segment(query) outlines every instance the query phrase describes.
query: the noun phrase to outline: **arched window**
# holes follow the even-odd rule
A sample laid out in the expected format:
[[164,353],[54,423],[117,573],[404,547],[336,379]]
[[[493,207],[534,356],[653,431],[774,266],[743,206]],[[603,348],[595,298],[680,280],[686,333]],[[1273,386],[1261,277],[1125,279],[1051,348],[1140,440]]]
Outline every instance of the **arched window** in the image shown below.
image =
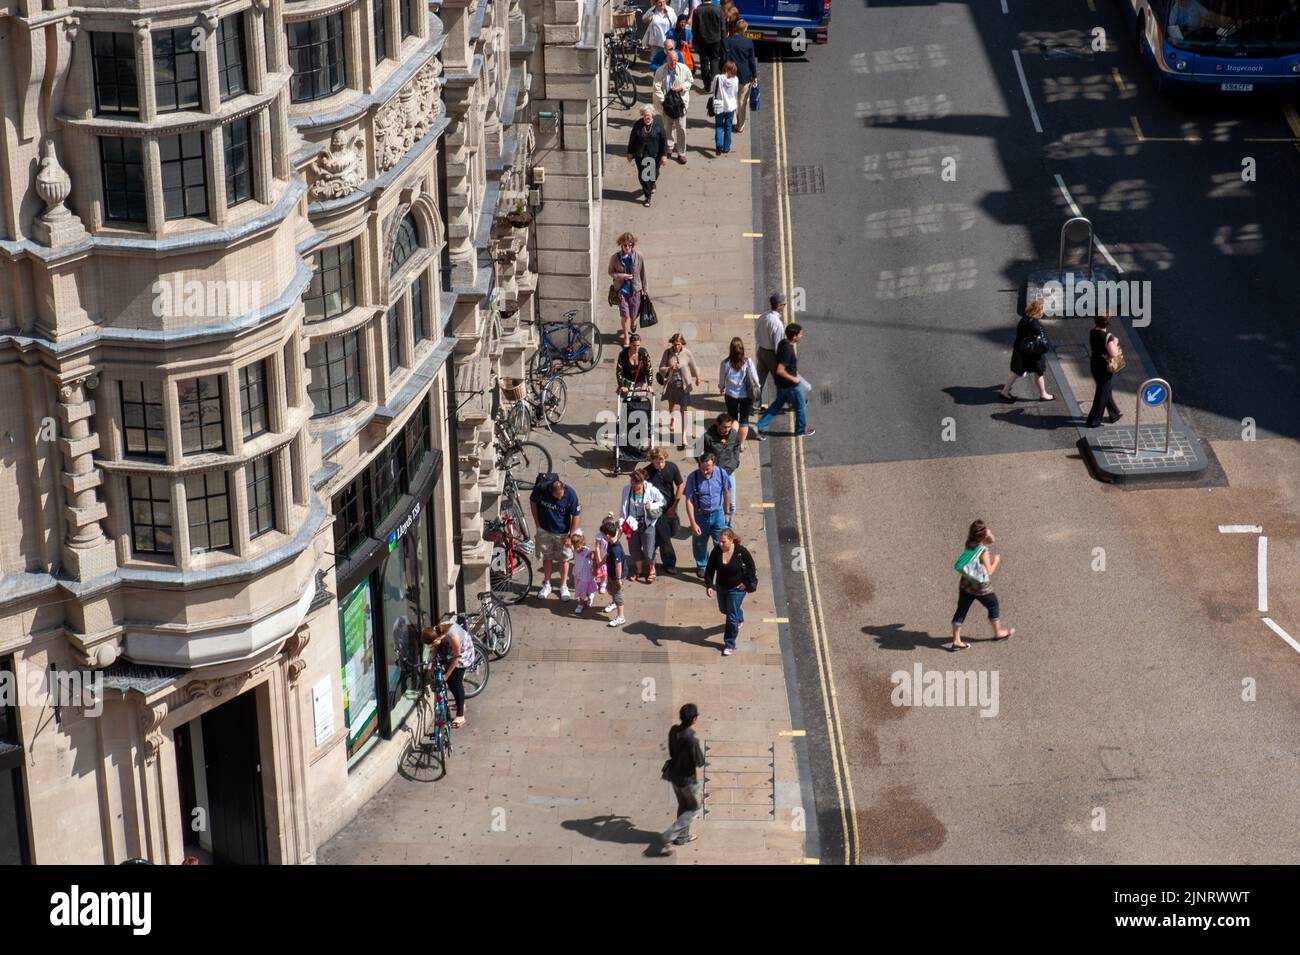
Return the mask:
[[390,275],[396,275],[419,247],[419,235],[414,219],[408,214],[400,224],[394,242],[392,256],[390,262]]

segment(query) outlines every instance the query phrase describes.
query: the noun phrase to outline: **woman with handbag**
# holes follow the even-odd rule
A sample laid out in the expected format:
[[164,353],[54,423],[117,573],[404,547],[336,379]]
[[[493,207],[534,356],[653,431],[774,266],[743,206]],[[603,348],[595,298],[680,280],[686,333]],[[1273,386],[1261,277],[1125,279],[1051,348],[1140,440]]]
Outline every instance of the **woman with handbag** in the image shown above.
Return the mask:
[[668,503],[658,489],[648,481],[646,471],[639,468],[631,473],[629,484],[623,488],[621,510],[619,520],[630,546],[633,565],[633,577],[642,577],[647,584],[655,582],[656,577],[654,555],[656,543],[655,525]]
[[623,347],[627,346],[630,333],[636,331],[643,296],[648,294],[645,259],[636,249],[637,240],[634,234],[625,231],[617,240],[617,251],[611,256],[607,271],[612,281],[608,295],[609,305],[618,305]]
[[738,70],[736,63],[729,60],[722,66],[722,71],[713,78],[707,111],[715,120],[715,144],[717,157],[729,153],[731,149],[733,120],[736,112],[739,89]]
[[736,641],[744,622],[742,604],[745,596],[757,590],[757,572],[752,556],[741,544],[734,530],[728,527],[719,532],[718,543],[710,555],[705,574],[706,595],[712,597],[716,595],[719,611],[725,615],[724,645],[723,656],[735,653]]
[[1015,628],[1003,629],[1001,625],[999,601],[991,586],[991,576],[999,567],[1001,556],[992,554],[989,548],[995,541],[993,533],[983,520],[976,520],[970,525],[963,553],[959,556],[955,568],[960,573],[958,606],[952,621],[953,640],[945,648],[955,651],[969,647],[969,643],[961,640],[961,629],[972,604],[977,601],[987,610],[995,641],[1006,639],[1015,634]]
[[670,440],[675,440],[674,423],[674,413],[680,406],[682,428],[681,439],[677,446],[680,451],[686,449],[687,410],[689,406],[692,387],[690,378],[698,388],[701,380],[691,352],[686,347],[686,341],[680,333],[674,333],[669,340],[669,345],[662,355],[656,380],[664,387],[662,398],[667,402]]
[[1010,373],[1000,394],[1003,401],[1012,402],[1016,400],[1010,391],[1016,380],[1027,374],[1035,374],[1040,401],[1053,401],[1055,396],[1048,393],[1045,381],[1046,365],[1046,356],[1051,346],[1040,320],[1045,312],[1042,300],[1036,299],[1027,305],[1025,313],[1018,324],[1010,362]]
[[1103,409],[1108,413],[1110,423],[1115,423],[1122,418],[1122,413],[1114,400],[1112,392],[1114,375],[1125,366],[1125,359],[1117,338],[1108,329],[1110,319],[1107,313],[1103,312],[1094,318],[1094,326],[1089,332],[1090,354],[1090,370],[1096,386],[1094,398],[1086,423],[1089,428],[1100,427]]
[[725,401],[727,412],[739,426],[739,450],[743,452],[749,429],[749,417],[760,391],[756,369],[752,360],[746,357],[744,342],[741,338],[736,337],[731,340],[728,357],[722,361],[719,371],[719,387]]

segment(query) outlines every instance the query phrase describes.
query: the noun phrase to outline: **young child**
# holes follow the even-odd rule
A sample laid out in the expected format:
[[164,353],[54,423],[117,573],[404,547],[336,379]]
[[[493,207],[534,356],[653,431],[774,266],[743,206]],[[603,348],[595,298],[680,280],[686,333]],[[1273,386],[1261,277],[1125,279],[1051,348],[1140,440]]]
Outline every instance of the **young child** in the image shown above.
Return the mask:
[[608,592],[612,602],[604,608],[604,612],[617,614],[608,623],[608,627],[618,627],[626,623],[623,610],[624,604],[623,582],[626,576],[626,558],[623,547],[618,543],[619,527],[617,520],[612,516],[608,516],[601,525],[600,530],[607,545],[606,560]]
[[597,576],[604,573],[602,555],[603,548],[591,548],[586,545],[585,536],[580,531],[570,535],[574,553],[573,566],[576,600],[575,614],[580,615],[584,613],[598,588]]

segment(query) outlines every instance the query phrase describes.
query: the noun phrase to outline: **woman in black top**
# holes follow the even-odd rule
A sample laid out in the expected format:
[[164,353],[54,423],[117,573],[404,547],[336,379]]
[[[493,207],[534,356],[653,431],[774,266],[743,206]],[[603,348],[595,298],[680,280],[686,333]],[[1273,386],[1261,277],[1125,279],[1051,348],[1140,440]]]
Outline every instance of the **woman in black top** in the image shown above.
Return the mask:
[[[667,506],[655,525],[655,544],[665,574],[674,575],[676,567],[676,555],[672,541],[680,526],[676,511],[683,492],[684,481],[677,465],[667,461],[666,451],[656,446],[649,453],[646,469],[648,481],[659,490],[667,502]],[[654,561],[654,554],[649,559]]]
[[1025,313],[1018,324],[1010,362],[1010,373],[1000,394],[1004,401],[1012,402],[1016,400],[1010,391],[1017,379],[1027,374],[1035,374],[1040,400],[1047,401],[1053,400],[1054,396],[1048,393],[1044,376],[1046,372],[1046,355],[1051,346],[1040,320],[1044,313],[1043,300],[1035,300],[1027,305]]
[[1123,415],[1112,397],[1112,389],[1114,373],[1109,370],[1108,359],[1120,355],[1118,340],[1108,329],[1110,318],[1104,312],[1095,318],[1094,325],[1089,334],[1090,356],[1090,370],[1096,386],[1094,398],[1086,423],[1089,428],[1100,427],[1103,408],[1108,413],[1110,423],[1116,423]]
[[662,164],[668,152],[666,132],[653,107],[647,104],[641,108],[642,120],[633,125],[628,142],[628,161],[635,163],[644,196],[643,205],[649,207]]
[[647,350],[641,346],[641,340],[639,334],[633,333],[629,339],[629,345],[620,352],[616,365],[616,382],[620,394],[641,388],[648,388],[651,380],[650,356]]
[[726,618],[723,655],[734,654],[737,637],[744,620],[742,605],[745,595],[757,589],[757,572],[752,556],[740,543],[738,537],[731,528],[725,528],[719,534],[718,544],[711,553],[705,571],[706,594],[713,596],[716,583],[719,610]]

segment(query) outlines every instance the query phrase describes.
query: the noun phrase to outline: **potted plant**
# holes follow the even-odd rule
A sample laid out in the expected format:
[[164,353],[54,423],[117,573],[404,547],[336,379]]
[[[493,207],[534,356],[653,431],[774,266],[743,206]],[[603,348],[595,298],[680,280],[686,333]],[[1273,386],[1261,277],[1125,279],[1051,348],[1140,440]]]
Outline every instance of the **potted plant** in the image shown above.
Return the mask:
[[523,228],[530,224],[533,220],[533,214],[529,211],[525,201],[521,200],[516,202],[512,211],[505,216],[506,220],[513,226],[517,228]]

